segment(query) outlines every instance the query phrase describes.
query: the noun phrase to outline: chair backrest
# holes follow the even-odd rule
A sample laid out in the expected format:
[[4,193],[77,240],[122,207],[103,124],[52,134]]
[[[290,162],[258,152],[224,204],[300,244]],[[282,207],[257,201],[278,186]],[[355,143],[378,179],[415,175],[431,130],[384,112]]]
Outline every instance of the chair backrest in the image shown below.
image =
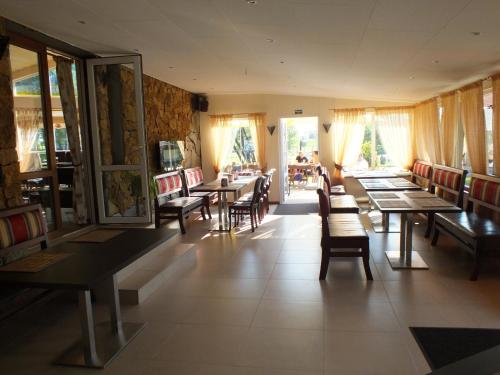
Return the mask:
[[327,195],[329,195],[331,190],[331,183],[329,178],[326,173],[323,173],[318,180],[318,184],[321,179],[325,182],[321,182],[325,184],[324,189],[325,190]]
[[322,233],[327,235],[328,231],[328,219],[330,212],[330,205],[329,194],[324,192],[324,188],[325,184],[323,175],[318,178],[318,185],[317,191],[319,202],[319,213],[322,219]]
[[465,182],[467,171],[460,169],[434,164],[432,170],[432,176],[430,188],[431,193],[439,195],[445,199],[450,200],[459,207],[463,207],[463,198]]
[[253,194],[252,199],[252,203],[256,203],[259,202],[262,195],[264,182],[264,177],[261,177],[261,176],[257,178],[255,182]]
[[47,247],[47,228],[40,203],[34,205],[28,205],[0,211],[0,265],[5,264],[22,257],[26,255],[29,248],[40,243],[42,249]]
[[175,172],[171,172],[159,175],[153,177],[154,179],[157,191],[156,197],[157,199],[169,196],[175,193],[182,192],[183,187],[181,175],[178,171],[173,171]]
[[412,183],[417,183],[423,186],[429,186],[432,174],[432,163],[426,161],[420,160],[415,160],[411,172],[412,172],[411,179]]
[[468,205],[467,210],[473,210],[480,215],[489,217],[498,222],[500,222],[500,177],[472,173],[467,198]]
[[183,176],[184,174],[187,189],[191,189],[192,188],[203,184],[203,173],[201,168],[199,167],[192,167],[194,168],[190,168],[183,170],[182,169]]

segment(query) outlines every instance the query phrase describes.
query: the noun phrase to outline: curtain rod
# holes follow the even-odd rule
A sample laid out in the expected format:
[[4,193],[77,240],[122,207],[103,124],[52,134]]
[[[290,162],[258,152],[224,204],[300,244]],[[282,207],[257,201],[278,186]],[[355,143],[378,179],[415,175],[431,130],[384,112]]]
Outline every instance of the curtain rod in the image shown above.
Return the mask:
[[226,116],[237,116],[254,115],[266,115],[266,112],[257,112],[255,113],[243,113],[225,114],[215,114],[209,115],[209,117]]
[[329,111],[337,112],[350,111],[365,111],[369,109],[379,110],[383,110],[404,109],[409,109],[414,108],[414,105],[407,105],[403,106],[395,106],[377,107],[369,106],[371,107],[353,108],[343,108],[339,109],[333,108],[334,109],[329,109]]

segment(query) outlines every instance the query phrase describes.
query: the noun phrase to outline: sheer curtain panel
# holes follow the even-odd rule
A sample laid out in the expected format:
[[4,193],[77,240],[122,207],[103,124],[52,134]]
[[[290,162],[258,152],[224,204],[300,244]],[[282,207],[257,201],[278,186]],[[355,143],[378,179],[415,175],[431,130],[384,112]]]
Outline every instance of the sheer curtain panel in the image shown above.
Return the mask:
[[260,168],[263,172],[267,169],[266,148],[266,132],[265,119],[266,117],[264,113],[256,113],[254,114],[249,114],[248,119],[250,132],[255,146],[256,155],[256,159]]
[[435,98],[416,105],[414,115],[414,136],[416,156],[419,159],[426,160],[435,163],[441,164],[442,162],[441,143],[439,133],[439,123],[437,103],[436,97]]
[[448,166],[457,168],[460,167],[463,147],[463,132],[459,126],[458,96],[456,92],[451,92],[441,96],[442,115],[441,122],[441,133],[443,156],[443,163]]
[[232,125],[233,115],[214,115],[210,117],[211,127],[212,163],[215,173],[217,174],[223,170],[226,159],[234,145],[234,142],[236,134]]
[[493,155],[494,171],[495,175],[500,176],[500,75],[497,75],[492,78],[493,96],[493,127],[492,131],[493,139]]

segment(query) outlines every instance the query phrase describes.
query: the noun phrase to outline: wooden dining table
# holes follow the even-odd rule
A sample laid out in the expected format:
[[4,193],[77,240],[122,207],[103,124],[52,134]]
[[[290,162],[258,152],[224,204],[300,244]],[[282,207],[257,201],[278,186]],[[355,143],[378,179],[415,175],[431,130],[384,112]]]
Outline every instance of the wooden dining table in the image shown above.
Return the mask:
[[385,251],[386,256],[393,269],[428,269],[428,267],[417,251],[413,251],[413,231],[414,221],[413,214],[419,213],[458,212],[462,209],[453,204],[433,194],[423,191],[409,191],[407,192],[391,192],[382,197],[380,192],[368,192],[368,195],[378,210],[383,213],[399,213],[401,217],[400,230],[400,247],[399,251]]
[[216,192],[218,196],[218,221],[216,225],[211,226],[210,230],[214,231],[229,232],[231,229],[229,223],[229,217],[228,206],[227,193],[234,193],[234,202],[238,199],[242,190],[252,184],[259,176],[241,176],[232,182],[228,182],[227,186],[222,186],[220,179],[215,180],[195,187],[190,190],[193,192]]

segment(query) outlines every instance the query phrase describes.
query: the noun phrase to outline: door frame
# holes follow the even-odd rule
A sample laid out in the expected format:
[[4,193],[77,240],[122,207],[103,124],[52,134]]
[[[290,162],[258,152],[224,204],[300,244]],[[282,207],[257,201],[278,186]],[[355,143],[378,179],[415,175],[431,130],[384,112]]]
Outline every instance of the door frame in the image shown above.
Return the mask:
[[[88,101],[90,112],[90,125],[92,138],[93,152],[93,164],[97,210],[98,219],[99,223],[105,224],[144,223],[151,223],[151,208],[149,194],[149,174],[147,152],[143,89],[142,55],[129,55],[86,59],[86,66],[88,97]],[[135,165],[117,165],[103,166],[101,160],[101,145],[99,135],[97,101],[95,89],[94,72],[94,67],[100,65],[107,65],[128,64],[134,65],[135,100],[136,106],[136,117],[138,125],[138,147],[142,150],[141,154],[142,160],[141,164]],[[144,199],[145,215],[136,217],[106,216],[104,202],[104,188],[102,176],[103,172],[111,172],[114,171],[139,171],[142,178],[141,183]]]

